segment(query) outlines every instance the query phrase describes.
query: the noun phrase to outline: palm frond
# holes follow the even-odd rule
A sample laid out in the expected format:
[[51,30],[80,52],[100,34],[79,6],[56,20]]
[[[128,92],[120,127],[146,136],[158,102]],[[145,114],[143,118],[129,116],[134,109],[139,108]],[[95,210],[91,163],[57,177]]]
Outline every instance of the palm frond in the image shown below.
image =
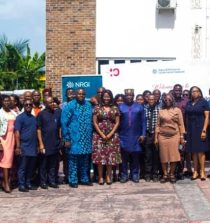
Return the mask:
[[28,43],[29,45],[29,40],[23,39],[19,39],[21,40],[17,40],[17,41],[13,43],[13,45],[18,51],[21,55],[25,55],[24,54],[27,49]]
[[6,44],[9,44],[8,39],[5,34],[4,34],[0,36],[0,54],[4,52]]

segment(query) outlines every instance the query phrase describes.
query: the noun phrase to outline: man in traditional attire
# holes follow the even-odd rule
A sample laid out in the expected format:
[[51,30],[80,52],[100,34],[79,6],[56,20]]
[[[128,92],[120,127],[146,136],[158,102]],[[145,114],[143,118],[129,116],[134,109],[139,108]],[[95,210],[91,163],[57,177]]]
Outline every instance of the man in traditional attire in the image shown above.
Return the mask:
[[119,108],[121,114],[120,121],[120,125],[119,132],[121,145],[122,165],[122,172],[121,183],[127,182],[129,178],[128,173],[128,163],[130,163],[130,174],[132,181],[138,183],[139,181],[139,156],[142,149],[141,143],[142,143],[146,134],[146,120],[145,116],[144,107],[138,103],[134,102],[134,89],[125,89],[125,103],[121,104]]
[[[90,166],[89,157],[92,152],[92,108],[91,104],[87,101],[85,101],[85,91],[82,89],[78,89],[76,92],[76,98],[74,99],[65,106],[62,112],[61,120],[62,128],[62,136],[64,141],[64,145],[67,149],[68,157],[68,176],[69,186],[74,188],[78,188],[78,183],[85,185],[92,186],[92,183],[90,182],[89,173]],[[79,174],[80,179],[78,179],[78,172]]]

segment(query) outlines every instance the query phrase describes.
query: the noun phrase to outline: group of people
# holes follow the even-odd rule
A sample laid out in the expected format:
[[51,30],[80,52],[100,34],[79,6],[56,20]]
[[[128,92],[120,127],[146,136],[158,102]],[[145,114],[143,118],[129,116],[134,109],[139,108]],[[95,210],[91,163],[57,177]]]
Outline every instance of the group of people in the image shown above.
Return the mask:
[[[41,103],[41,95],[40,91],[25,92],[22,98],[22,102],[20,105],[16,95],[2,95],[2,107],[0,111],[0,166],[3,170],[2,189],[9,194],[12,179],[17,175],[18,187],[20,192],[26,192],[30,190],[36,190],[38,185],[45,190],[49,187],[58,188],[59,181],[58,174],[60,161],[63,160],[63,168],[64,180],[71,187],[76,188],[80,185],[92,186],[95,179],[99,185],[107,184],[111,185],[115,179],[125,184],[129,179],[138,184],[141,177],[147,181],[175,183],[177,179],[183,179],[185,163],[186,161],[186,175],[190,176],[192,180],[200,179],[205,181],[205,153],[209,151],[209,106],[207,100],[205,100],[199,87],[194,86],[189,90],[183,91],[181,84],[176,84],[169,93],[161,93],[157,88],[152,92],[147,90],[135,97],[133,89],[125,89],[123,94],[118,94],[114,97],[110,90],[100,87],[95,95],[88,102],[85,98],[85,90],[68,88],[66,92],[67,101],[61,104],[57,97],[52,97],[51,89],[44,89],[43,94],[43,103]],[[94,169],[94,178],[90,176],[91,169]],[[193,172],[191,165],[191,158],[193,162]],[[35,186],[34,178],[38,179]]]

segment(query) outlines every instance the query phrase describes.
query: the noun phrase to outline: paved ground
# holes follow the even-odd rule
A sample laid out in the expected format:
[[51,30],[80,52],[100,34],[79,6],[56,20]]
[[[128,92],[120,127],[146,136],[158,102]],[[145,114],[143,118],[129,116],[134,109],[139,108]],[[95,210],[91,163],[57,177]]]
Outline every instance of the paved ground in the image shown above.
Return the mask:
[[210,178],[203,182],[199,180],[193,181],[187,179],[178,182],[174,185],[169,183],[163,184],[150,182],[148,183],[143,180],[138,184],[131,182],[125,184],[115,183],[110,186],[106,185],[102,186],[95,184],[93,187],[81,186],[77,189],[68,188],[68,185],[61,185],[59,189],[51,189],[46,190],[40,189],[26,193],[22,193],[14,190],[10,195],[0,191],[0,222],[15,223],[81,223],[85,222],[92,223],[100,222],[105,223],[112,223],[116,222],[129,223],[138,223],[142,222],[147,223],[164,223],[172,222],[185,223],[189,222],[191,223],[210,222]]

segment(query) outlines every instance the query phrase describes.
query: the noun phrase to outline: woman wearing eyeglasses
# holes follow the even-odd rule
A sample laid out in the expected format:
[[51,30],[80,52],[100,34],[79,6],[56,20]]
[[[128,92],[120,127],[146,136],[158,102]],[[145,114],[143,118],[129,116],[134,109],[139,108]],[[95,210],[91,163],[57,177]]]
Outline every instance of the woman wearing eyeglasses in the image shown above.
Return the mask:
[[[184,136],[185,131],[182,113],[180,109],[175,106],[175,102],[173,96],[170,94],[166,94],[162,104],[162,108],[159,112],[155,134],[155,144],[159,146],[160,158],[161,163],[163,172],[163,176],[159,182],[164,183],[169,179],[171,183],[176,183],[176,179],[174,174],[177,163],[180,159],[180,154],[178,150],[180,144],[184,144]],[[170,169],[168,172],[168,164],[170,164]]]
[[[208,126],[209,118],[209,111],[208,102],[204,99],[200,88],[196,86],[192,86],[194,87],[191,87],[189,97],[190,95],[190,100],[187,104],[185,112],[186,112],[186,122],[187,138],[186,151],[192,153],[193,162],[194,170],[193,175],[191,179],[194,180],[198,178],[200,176],[201,181],[206,179],[205,172],[205,153],[209,150],[207,130]],[[200,164],[200,173],[198,173],[198,167]]]
[[189,99],[189,90],[185,89],[184,91],[183,89],[182,95],[183,97]]
[[16,117],[16,115],[14,111],[10,110],[10,97],[7,95],[3,95],[2,98],[2,107],[0,110],[0,161],[0,166],[3,170],[3,179],[2,186],[3,190],[7,193],[10,193],[11,191],[9,183],[9,170],[12,166],[13,159],[14,155],[14,147],[15,143],[14,130],[14,124]]

